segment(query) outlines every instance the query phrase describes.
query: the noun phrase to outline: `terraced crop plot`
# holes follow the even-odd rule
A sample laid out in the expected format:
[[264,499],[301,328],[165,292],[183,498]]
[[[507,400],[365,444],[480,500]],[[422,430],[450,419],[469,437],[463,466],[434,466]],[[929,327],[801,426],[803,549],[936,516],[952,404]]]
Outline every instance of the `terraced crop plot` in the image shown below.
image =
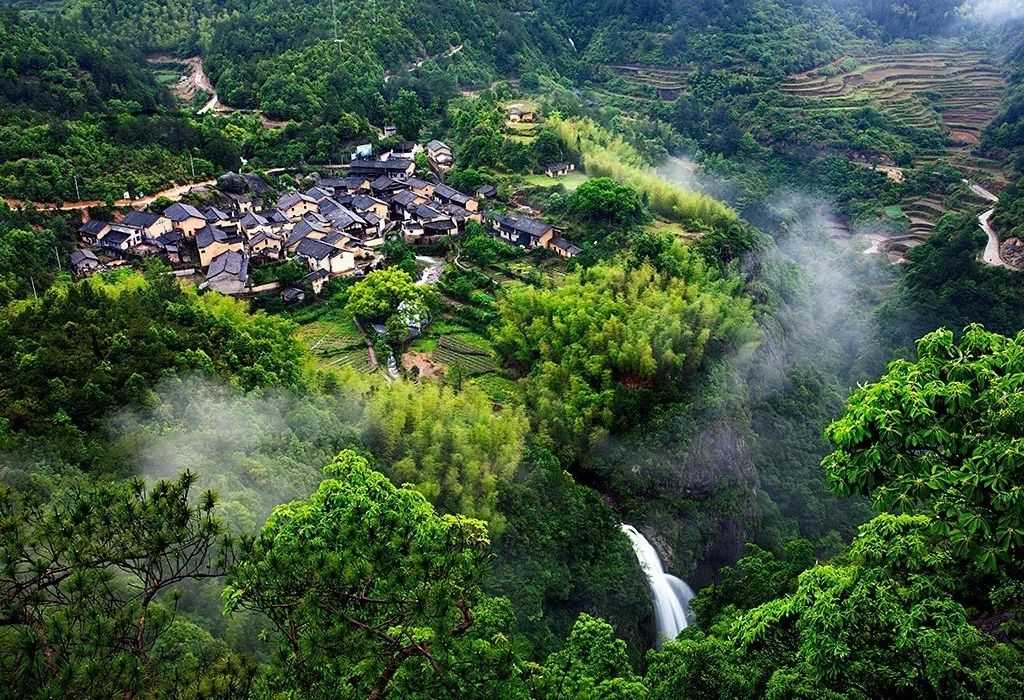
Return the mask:
[[323,364],[339,367],[350,366],[361,372],[369,372],[373,371],[364,337],[357,332],[350,332],[329,323],[313,323],[301,328],[298,332],[299,337],[306,342],[311,353]]
[[609,65],[608,67],[623,79],[655,88],[663,99],[675,99],[687,87],[687,79],[693,70],[678,68],[660,68],[638,65]]
[[467,374],[473,375],[487,373],[496,369],[491,353],[487,350],[467,342],[454,336],[445,335],[439,338],[432,357],[435,362],[439,362],[449,366],[459,364]]
[[896,123],[904,126],[926,130],[937,129],[948,135],[951,141],[966,146],[976,145],[986,124],[994,118],[1005,84],[1003,76],[986,55],[979,52],[944,52],[876,55],[857,58],[852,68],[849,57],[792,77],[782,86],[782,91],[793,99],[793,106],[807,111],[852,109],[871,104]]

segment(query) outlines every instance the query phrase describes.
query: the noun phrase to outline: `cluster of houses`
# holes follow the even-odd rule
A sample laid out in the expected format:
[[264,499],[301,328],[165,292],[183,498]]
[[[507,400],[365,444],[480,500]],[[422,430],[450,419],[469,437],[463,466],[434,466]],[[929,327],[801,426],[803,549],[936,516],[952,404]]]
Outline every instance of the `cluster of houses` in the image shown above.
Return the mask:
[[[262,291],[250,284],[250,268],[287,258],[302,260],[310,271],[305,280],[317,295],[332,276],[360,275],[379,264],[379,249],[386,241],[401,238],[411,243],[432,242],[463,231],[467,221],[486,222],[480,203],[498,196],[494,186],[482,186],[472,196],[440,183],[415,176],[414,154],[424,147],[403,143],[379,156],[353,160],[338,177],[321,177],[305,191],[292,190],[272,200],[269,187],[256,176],[229,174],[225,177],[254,186],[242,193],[219,192],[222,206],[199,207],[179,201],[158,214],[133,209],[117,222],[88,220],[79,229],[80,248],[71,255],[72,270],[81,277],[102,268],[104,260],[114,262],[149,256],[161,256],[176,269],[203,269],[206,288],[233,295]],[[486,214],[492,236],[526,248],[548,248],[563,257],[573,257],[582,251],[557,235],[550,224],[523,217]],[[425,147],[429,159],[436,167],[451,163],[451,150],[440,141],[430,141]],[[285,298],[298,299],[297,289],[285,290]]]

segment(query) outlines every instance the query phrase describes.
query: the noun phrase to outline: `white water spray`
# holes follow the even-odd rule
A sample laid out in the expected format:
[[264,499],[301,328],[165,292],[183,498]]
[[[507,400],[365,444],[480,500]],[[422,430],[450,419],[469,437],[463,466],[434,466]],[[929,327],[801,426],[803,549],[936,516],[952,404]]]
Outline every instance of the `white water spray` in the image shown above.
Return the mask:
[[679,578],[664,572],[658,554],[646,538],[631,525],[622,524],[621,528],[630,540],[641,567],[648,579],[652,593],[657,631],[656,646],[660,648],[664,642],[673,640],[689,624],[685,613],[694,594],[688,585]]

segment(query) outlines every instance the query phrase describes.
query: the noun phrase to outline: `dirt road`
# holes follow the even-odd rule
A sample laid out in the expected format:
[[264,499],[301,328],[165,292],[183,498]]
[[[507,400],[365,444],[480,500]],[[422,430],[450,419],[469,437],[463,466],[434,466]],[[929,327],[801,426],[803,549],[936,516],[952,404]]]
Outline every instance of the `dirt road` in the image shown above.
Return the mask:
[[[196,187],[215,185],[216,180],[211,179],[198,182],[173,186],[142,198],[130,199],[119,199],[114,201],[114,207],[142,207],[147,206],[157,199],[163,197],[173,201],[178,201]],[[64,203],[59,206],[51,203],[36,203],[13,199],[4,198],[3,200],[10,208],[23,208],[29,205],[34,206],[37,211],[70,211],[105,205],[104,200],[88,200]]]

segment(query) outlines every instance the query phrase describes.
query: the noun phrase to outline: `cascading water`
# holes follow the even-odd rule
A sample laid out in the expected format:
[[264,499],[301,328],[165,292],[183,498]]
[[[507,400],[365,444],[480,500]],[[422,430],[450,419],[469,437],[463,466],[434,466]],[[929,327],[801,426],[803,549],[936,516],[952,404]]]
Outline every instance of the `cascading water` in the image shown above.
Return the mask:
[[690,601],[694,594],[688,585],[679,578],[664,572],[660,559],[656,551],[646,538],[631,525],[622,524],[621,528],[630,540],[641,567],[648,579],[652,593],[657,631],[656,646],[660,648],[663,643],[674,639],[688,624],[686,613]]

